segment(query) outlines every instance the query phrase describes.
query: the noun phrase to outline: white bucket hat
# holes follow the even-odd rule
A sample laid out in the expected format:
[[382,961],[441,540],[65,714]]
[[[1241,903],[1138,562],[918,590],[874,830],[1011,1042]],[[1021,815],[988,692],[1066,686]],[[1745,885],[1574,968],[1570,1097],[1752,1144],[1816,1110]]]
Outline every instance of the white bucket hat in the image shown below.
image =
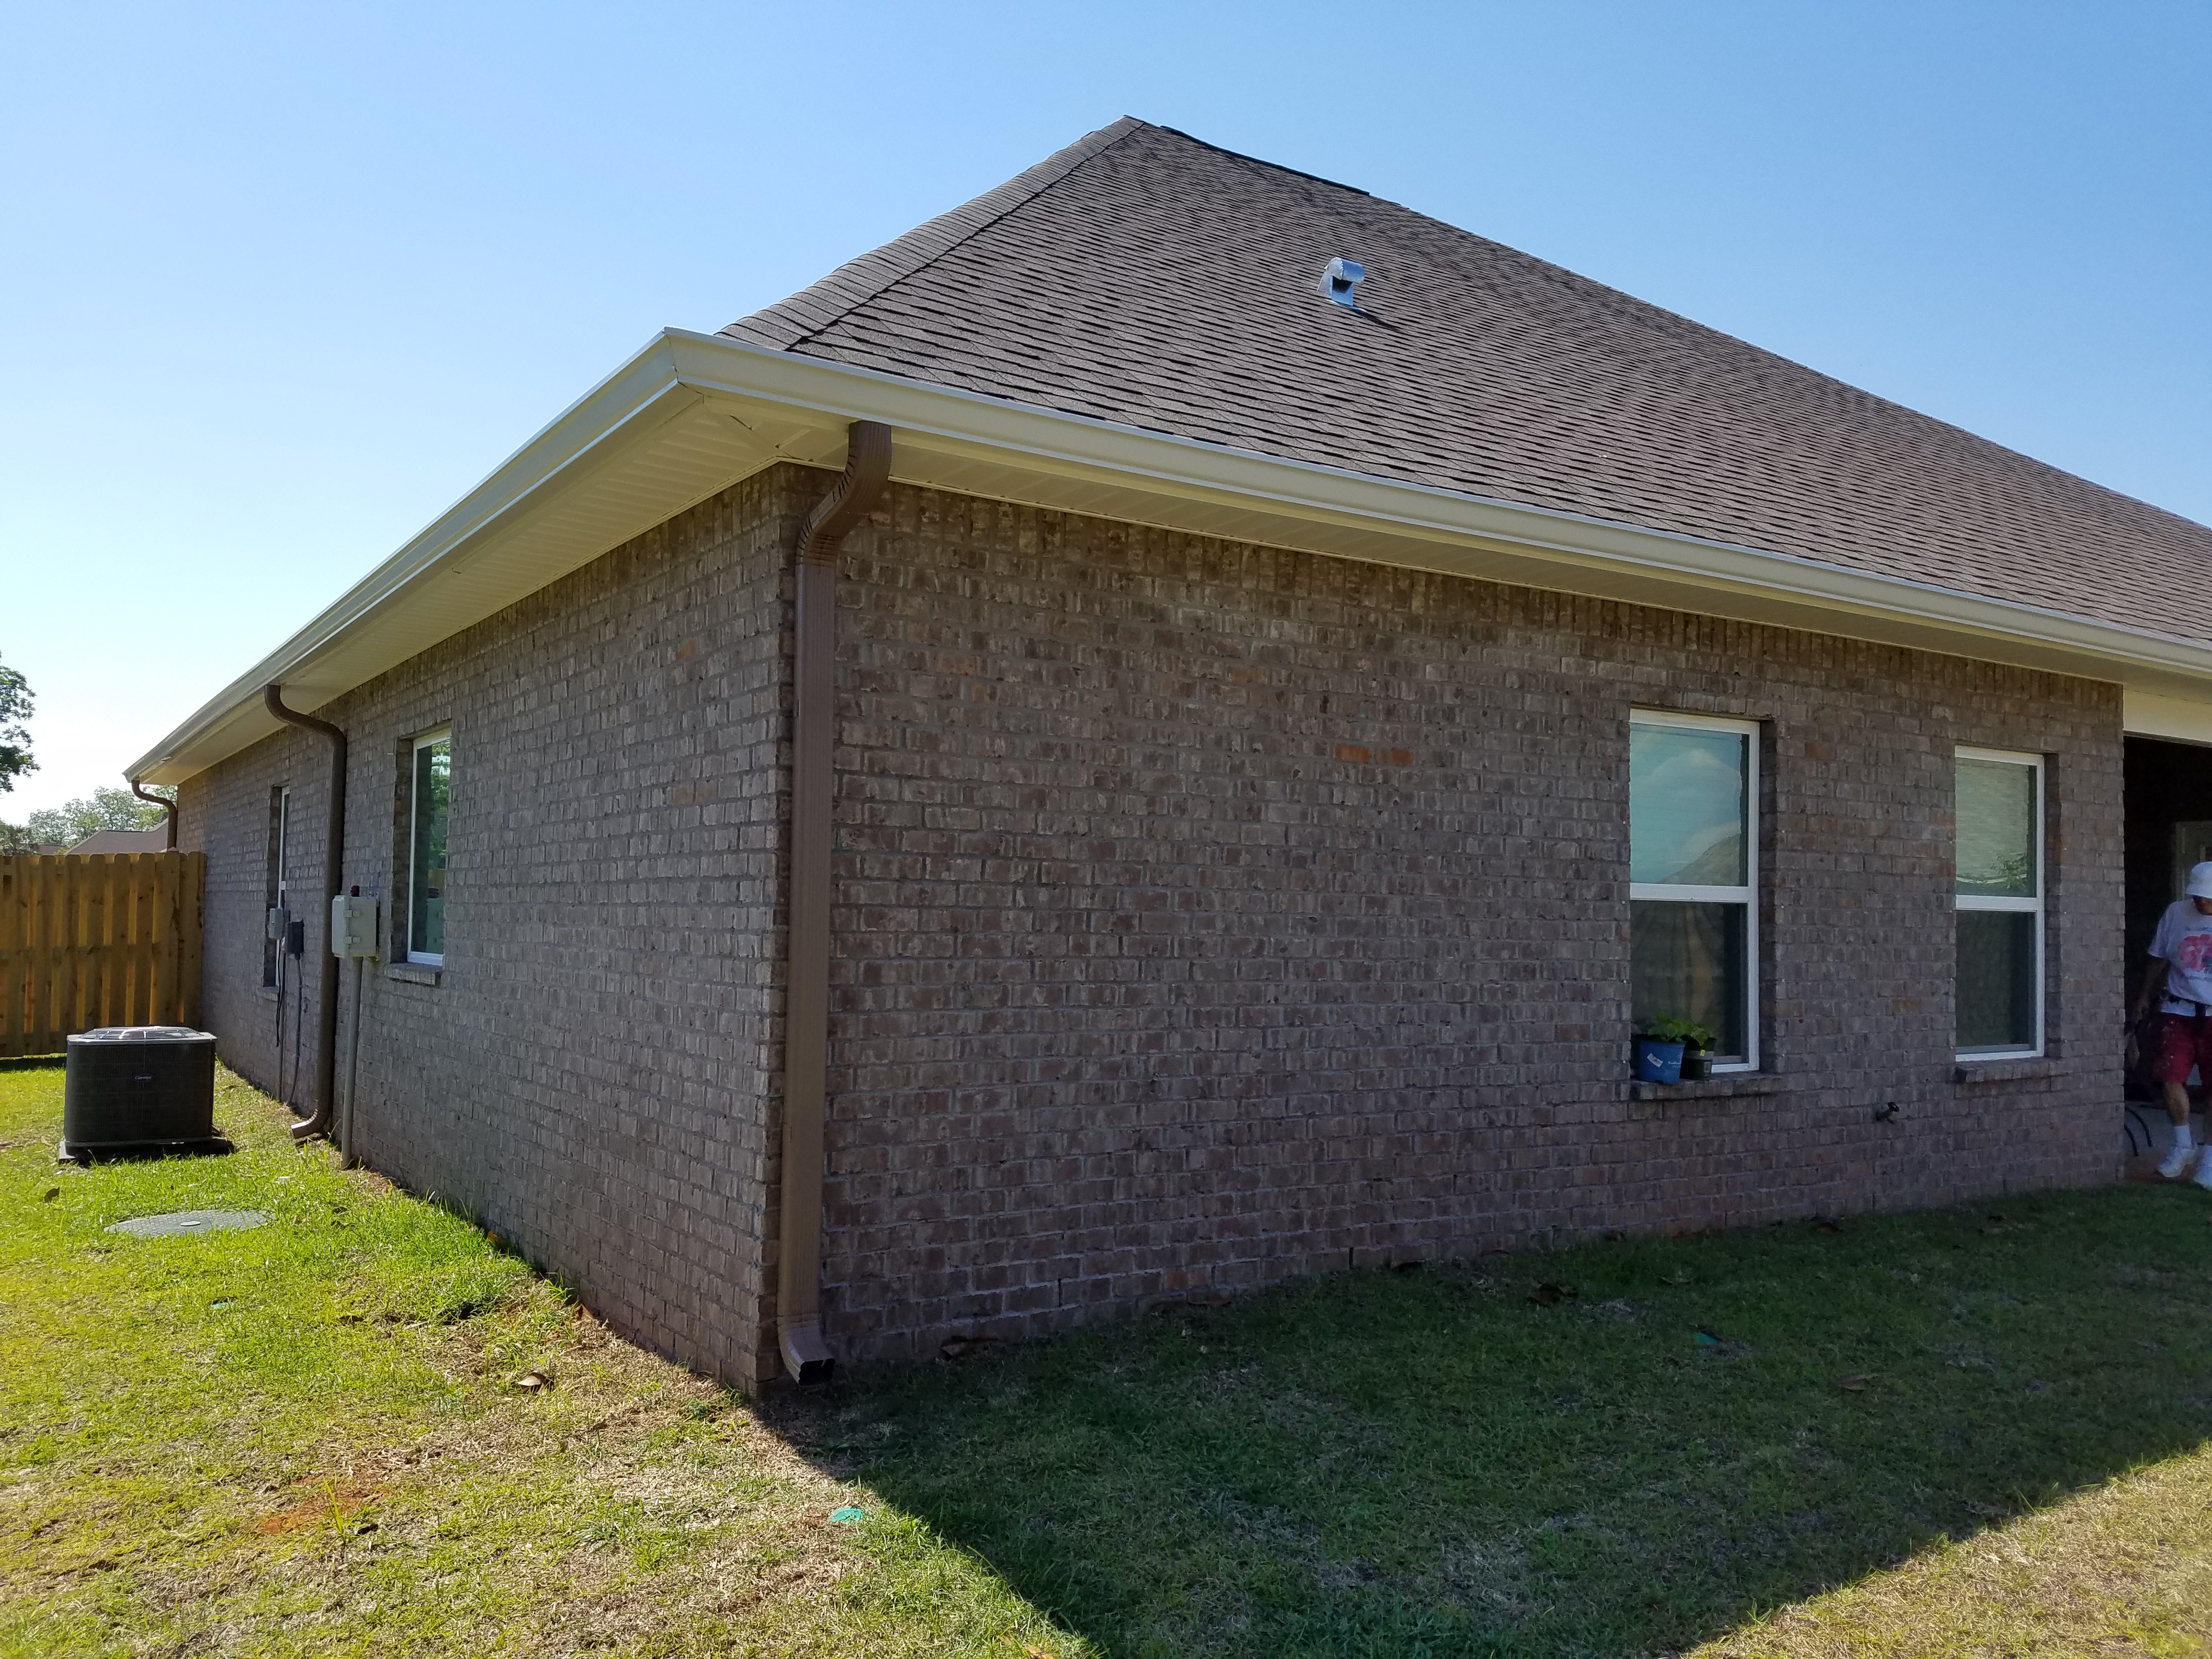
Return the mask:
[[2192,897],[2212,897],[2212,860],[2194,864],[2190,872],[2186,887],[2186,893]]

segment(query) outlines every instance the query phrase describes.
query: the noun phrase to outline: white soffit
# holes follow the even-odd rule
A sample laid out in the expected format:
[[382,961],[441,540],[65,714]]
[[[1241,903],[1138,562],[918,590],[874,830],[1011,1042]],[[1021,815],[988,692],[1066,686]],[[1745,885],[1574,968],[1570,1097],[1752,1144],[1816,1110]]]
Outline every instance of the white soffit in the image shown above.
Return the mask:
[[2128,734],[2153,737],[2212,746],[2212,690],[2201,699],[2186,699],[2129,689],[2124,694],[2124,729]]
[[262,706],[262,687],[280,681],[291,706],[309,711],[519,600],[700,501],[780,460],[842,465],[848,422],[872,418],[894,428],[894,476],[902,481],[995,499],[1319,553],[1854,637],[2117,682],[2129,688],[2129,716],[2173,726],[2212,714],[2212,647],[1749,549],[1427,489],[1129,428],[702,335],[670,330],[568,411],[461,502],[201,710],[131,770],[149,781],[178,782],[279,728]]

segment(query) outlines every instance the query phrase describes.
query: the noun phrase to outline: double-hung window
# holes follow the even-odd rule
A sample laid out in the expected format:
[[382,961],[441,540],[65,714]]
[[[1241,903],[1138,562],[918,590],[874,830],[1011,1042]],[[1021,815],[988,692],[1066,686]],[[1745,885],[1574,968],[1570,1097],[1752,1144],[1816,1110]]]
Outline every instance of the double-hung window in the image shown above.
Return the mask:
[[1749,1070],[1758,1066],[1757,821],[1759,727],[1752,722],[1641,709],[1632,713],[1630,803],[1632,1009],[1638,1030],[1668,1017],[1694,1021],[1712,1031],[1715,1069]]
[[2036,756],[1960,747],[1955,756],[1956,1048],[1961,1060],[2032,1056],[2043,1053],[2044,861],[2042,856],[2043,760]]
[[418,737],[410,744],[410,830],[404,960],[441,966],[444,954],[444,913],[452,757],[451,731],[447,729]]

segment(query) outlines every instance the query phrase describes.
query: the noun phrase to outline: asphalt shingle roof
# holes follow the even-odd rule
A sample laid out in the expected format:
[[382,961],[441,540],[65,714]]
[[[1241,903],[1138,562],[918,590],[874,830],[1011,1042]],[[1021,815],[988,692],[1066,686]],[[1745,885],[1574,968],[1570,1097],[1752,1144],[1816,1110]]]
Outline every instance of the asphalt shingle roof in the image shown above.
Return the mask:
[[[723,332],[750,343],[1125,424],[1395,479],[1728,542],[2176,635],[2212,641],[2212,624],[2175,598],[2212,591],[2212,530],[2054,468],[1505,246],[1351,188],[1219,149],[1173,131],[1126,118]],[[1339,254],[1366,265],[1358,313],[1328,302],[1316,289],[1322,264]]]

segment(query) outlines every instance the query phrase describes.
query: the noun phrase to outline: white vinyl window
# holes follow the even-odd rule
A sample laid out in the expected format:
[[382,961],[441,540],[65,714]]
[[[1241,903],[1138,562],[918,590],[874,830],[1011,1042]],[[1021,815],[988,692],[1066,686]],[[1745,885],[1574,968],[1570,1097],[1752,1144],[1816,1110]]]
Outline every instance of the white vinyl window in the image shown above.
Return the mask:
[[1753,1070],[1758,1066],[1758,726],[1752,722],[1659,711],[1632,711],[1630,798],[1632,1010],[1638,1030],[1668,1017],[1692,1020],[1712,1031],[1714,1070]]
[[408,869],[405,959],[413,963],[443,965],[446,886],[452,754],[451,732],[447,729],[416,738],[411,744],[409,810],[410,849]]
[[1961,747],[1955,756],[1955,864],[1957,1053],[1962,1060],[2039,1056],[2044,1051],[2044,953],[2043,759],[2037,756]]

